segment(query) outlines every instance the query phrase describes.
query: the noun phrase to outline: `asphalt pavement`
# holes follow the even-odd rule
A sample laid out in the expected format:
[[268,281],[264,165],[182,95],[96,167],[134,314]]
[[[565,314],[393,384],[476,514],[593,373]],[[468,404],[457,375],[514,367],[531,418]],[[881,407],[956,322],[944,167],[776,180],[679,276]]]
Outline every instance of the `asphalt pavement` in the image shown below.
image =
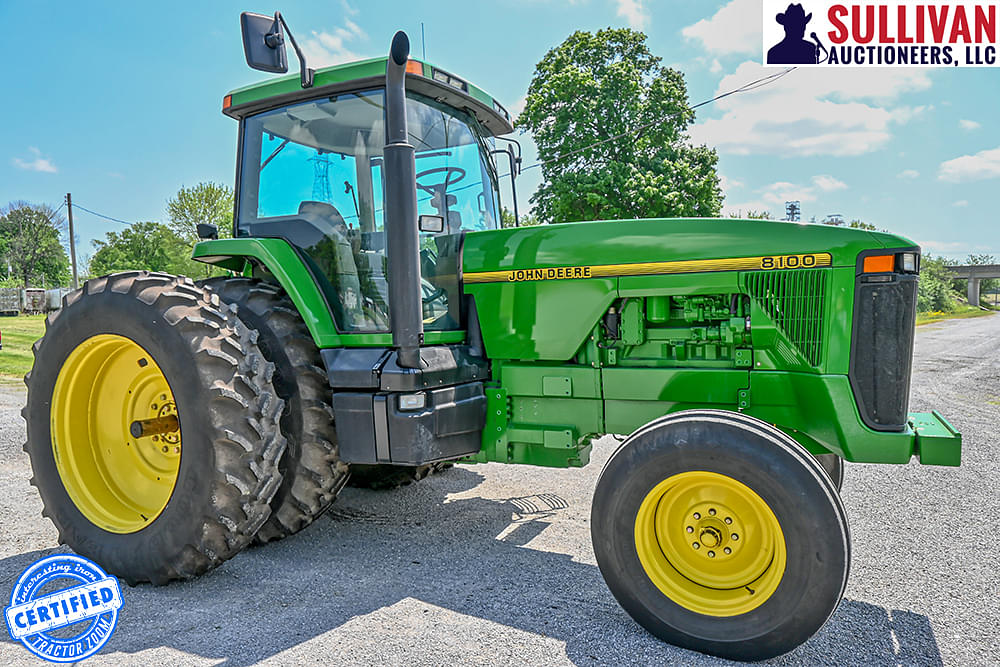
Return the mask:
[[[343,664],[376,665],[713,665],[730,663],[660,643],[632,621],[611,597],[596,566],[589,536],[589,504],[599,471],[618,443],[607,437],[596,443],[591,464],[580,471],[489,464],[459,467],[393,492],[346,489],[332,509],[304,532],[280,542],[249,549],[200,579],[158,587],[123,587],[124,605],[114,637],[87,665]],[[963,467],[848,465],[843,492],[853,534],[853,565],[845,598],[827,625],[808,643],[770,663],[781,665],[994,665],[1000,662],[1000,461],[995,424],[1000,423],[1000,315],[939,323],[918,328],[910,410],[940,410],[964,435]],[[0,599],[3,607],[18,575],[39,557],[60,552],[52,525],[40,516],[41,502],[29,481],[31,471],[24,453],[23,388],[0,386]],[[0,666],[41,663],[0,631]]]

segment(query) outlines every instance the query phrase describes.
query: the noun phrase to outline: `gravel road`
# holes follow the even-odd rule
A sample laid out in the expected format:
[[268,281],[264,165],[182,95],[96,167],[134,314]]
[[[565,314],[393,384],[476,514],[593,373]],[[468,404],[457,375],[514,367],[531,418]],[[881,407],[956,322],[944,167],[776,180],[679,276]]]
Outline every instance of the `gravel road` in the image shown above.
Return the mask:
[[[457,468],[395,492],[346,489],[332,510],[299,536],[245,552],[199,580],[160,587],[123,588],[125,603],[115,635],[101,653],[85,664],[323,664],[456,665],[727,664],[658,642],[630,620],[607,591],[595,563],[589,536],[589,505],[596,477],[617,443],[607,437],[596,444],[592,464],[581,470],[551,470],[491,464]],[[1000,587],[996,521],[1000,514],[1000,466],[994,425],[1000,421],[1000,316],[932,324],[918,329],[911,411],[940,410],[965,434],[962,468],[848,465],[843,494],[853,527],[853,566],[846,596],[832,619],[811,641],[773,664],[994,665],[1000,661]],[[15,579],[34,560],[59,550],[53,526],[42,518],[26,455],[21,450],[25,429],[19,413],[25,394],[19,387],[0,388],[0,597],[5,603]],[[0,665],[39,663],[0,631]]]

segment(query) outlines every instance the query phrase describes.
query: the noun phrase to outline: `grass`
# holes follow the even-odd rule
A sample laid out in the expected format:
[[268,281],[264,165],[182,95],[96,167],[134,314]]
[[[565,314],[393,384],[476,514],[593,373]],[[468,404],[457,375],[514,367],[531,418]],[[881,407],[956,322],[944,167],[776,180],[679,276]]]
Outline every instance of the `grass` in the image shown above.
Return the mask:
[[960,319],[980,317],[996,313],[998,311],[990,310],[984,310],[966,305],[962,305],[957,310],[949,312],[934,311],[921,313],[917,313],[916,322],[917,326],[948,319]]
[[2,336],[3,348],[0,352],[0,382],[20,381],[30,369],[33,363],[32,345],[44,332],[44,315],[20,315],[15,317],[0,317],[0,332]]

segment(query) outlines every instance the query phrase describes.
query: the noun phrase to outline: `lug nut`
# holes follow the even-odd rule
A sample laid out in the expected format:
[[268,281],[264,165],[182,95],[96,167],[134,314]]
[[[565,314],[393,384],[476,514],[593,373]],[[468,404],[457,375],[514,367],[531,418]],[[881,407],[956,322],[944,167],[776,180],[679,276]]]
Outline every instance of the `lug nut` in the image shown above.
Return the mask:
[[693,527],[689,526],[685,530],[689,533],[693,533],[694,530]]
[[174,449],[174,453],[180,454],[180,448],[179,446],[175,446]]
[[726,517],[724,520],[726,524],[732,524],[732,520],[730,517]]
[[162,450],[166,454],[169,450],[168,446],[164,446],[163,445]]
[[740,536],[736,533],[732,533],[731,536],[732,540],[737,541],[738,541],[739,537]]
[[713,509],[709,509],[709,514],[713,516],[716,515],[716,511],[713,507]]
[[727,555],[732,553],[732,552],[731,548],[727,547],[724,548],[724,553],[727,554]]
[[693,518],[697,520],[701,518],[701,517],[700,513],[696,512],[693,514]]
[[715,556],[715,552],[713,551],[708,551],[707,555],[711,558],[714,558]]
[[698,542],[694,542],[692,545],[692,547],[696,550],[700,548],[700,544]]
[[167,397],[165,394],[162,394],[160,398],[162,399],[160,400],[166,401]]

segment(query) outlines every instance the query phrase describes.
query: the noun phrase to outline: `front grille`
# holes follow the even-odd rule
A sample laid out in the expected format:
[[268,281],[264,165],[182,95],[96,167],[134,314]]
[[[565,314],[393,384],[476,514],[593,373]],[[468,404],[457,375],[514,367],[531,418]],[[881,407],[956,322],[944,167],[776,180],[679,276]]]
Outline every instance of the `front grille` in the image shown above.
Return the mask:
[[860,276],[855,295],[851,361],[849,377],[862,420],[872,429],[882,431],[902,431],[906,427],[916,309],[917,275],[889,274],[890,282],[860,282],[865,276]]
[[749,272],[744,274],[745,289],[758,306],[771,318],[802,357],[812,366],[819,366],[822,360],[827,269],[807,269]]

